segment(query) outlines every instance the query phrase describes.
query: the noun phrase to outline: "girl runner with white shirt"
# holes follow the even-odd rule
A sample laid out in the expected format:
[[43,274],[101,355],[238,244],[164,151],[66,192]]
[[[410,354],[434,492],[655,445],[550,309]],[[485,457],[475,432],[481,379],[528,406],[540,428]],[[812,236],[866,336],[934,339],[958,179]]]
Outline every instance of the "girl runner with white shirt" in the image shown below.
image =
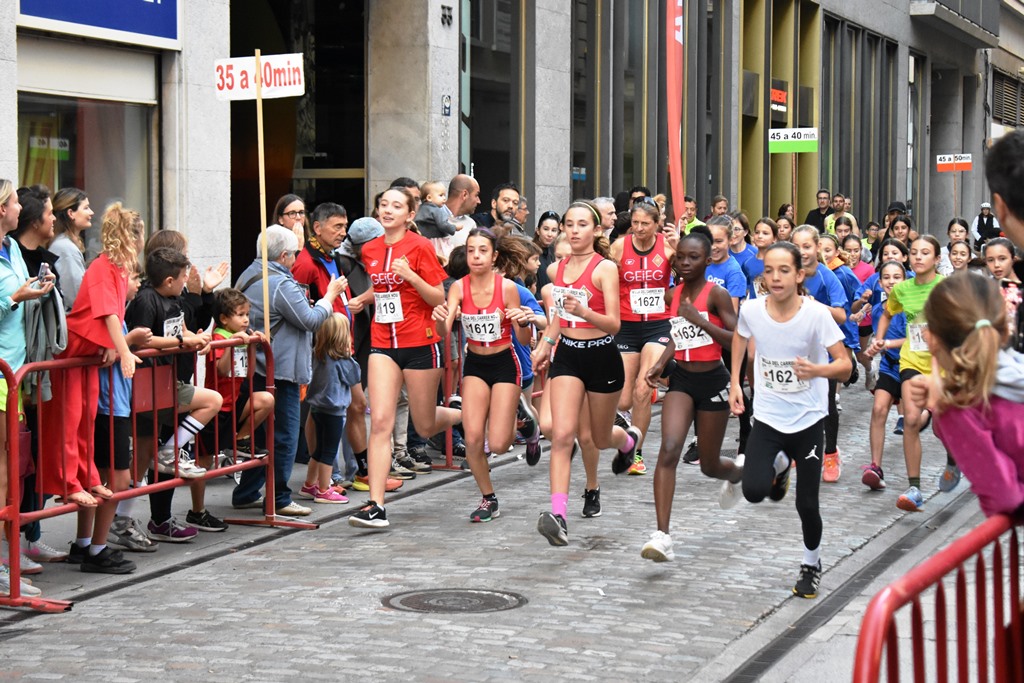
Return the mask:
[[795,461],[799,480],[795,502],[802,526],[804,550],[799,576],[792,592],[801,597],[816,598],[821,574],[820,551],[822,524],[818,502],[822,463],[825,418],[828,411],[828,380],[849,377],[851,361],[843,346],[844,336],[828,307],[801,295],[800,288],[805,277],[800,252],[793,244],[781,242],[771,246],[764,256],[764,279],[769,295],[749,302],[741,308],[733,341],[730,404],[733,414],[743,413],[744,405],[740,382],[743,354],[750,341],[755,341],[754,374],[755,378],[754,413],[757,417],[747,446],[743,477],[743,497],[755,504],[767,497],[780,502],[788,490],[791,460]]

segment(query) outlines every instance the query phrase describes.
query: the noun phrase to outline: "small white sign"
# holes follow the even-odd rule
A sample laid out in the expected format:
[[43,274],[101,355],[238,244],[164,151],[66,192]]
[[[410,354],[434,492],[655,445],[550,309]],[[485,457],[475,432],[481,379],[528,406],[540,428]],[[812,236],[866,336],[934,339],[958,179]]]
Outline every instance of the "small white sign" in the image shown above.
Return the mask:
[[[261,55],[262,89],[261,95],[265,99],[301,96],[305,91],[303,55],[299,53],[291,54]],[[256,98],[256,80],[255,57],[243,57],[215,61],[214,83],[217,97],[220,100],[251,100]]]

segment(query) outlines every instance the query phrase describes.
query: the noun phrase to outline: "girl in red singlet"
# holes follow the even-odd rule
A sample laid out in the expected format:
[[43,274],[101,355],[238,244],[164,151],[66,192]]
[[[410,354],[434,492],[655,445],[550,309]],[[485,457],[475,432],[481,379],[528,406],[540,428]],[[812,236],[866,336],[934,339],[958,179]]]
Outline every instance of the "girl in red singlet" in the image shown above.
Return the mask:
[[646,382],[654,388],[663,374],[670,374],[669,389],[664,398],[663,415],[672,415],[673,419],[663,421],[661,446],[654,477],[654,494],[658,528],[642,548],[641,557],[659,562],[672,560],[674,556],[669,528],[678,462],[690,425],[696,420],[700,434],[698,447],[701,469],[706,476],[724,480],[719,502],[723,508],[733,507],[740,497],[736,485],[742,478],[742,455],[735,460],[721,457],[720,453],[729,415],[729,374],[722,362],[722,348],[731,346],[737,317],[728,290],[706,280],[705,270],[710,261],[711,242],[704,234],[693,231],[678,243],[673,269],[681,283],[670,293],[676,315],[671,321],[671,339],[661,357],[646,375]]
[[550,362],[549,381],[553,425],[551,439],[551,511],[540,514],[538,530],[552,545],[563,546],[568,544],[566,513],[570,475],[570,457],[579,424],[580,409],[585,396],[589,403],[592,435],[597,448],[615,447],[618,451],[611,468],[617,474],[627,471],[642,433],[634,427],[624,430],[613,425],[615,410],[624,381],[622,360],[612,337],[620,327],[618,272],[613,262],[605,258],[608,248],[600,227],[600,213],[592,203],[579,201],[573,203],[564,215],[565,232],[572,249],[570,257],[548,267],[548,274],[554,286],[551,292],[552,302],[557,314],[532,355],[535,370],[543,370]]
[[466,445],[467,461],[483,497],[479,505],[470,515],[470,522],[488,522],[500,515],[484,448],[485,432],[492,452],[505,453],[513,441],[523,373],[512,345],[512,324],[525,316],[515,282],[505,278],[494,270],[505,270],[501,242],[509,238],[497,239],[491,230],[479,228],[470,231],[466,245],[466,256],[470,274],[453,284],[449,291],[447,303],[440,305],[433,310],[439,333],[445,336],[460,315],[464,334],[468,347],[464,362],[462,386],[463,411],[462,422]]
[[433,308],[444,302],[443,282],[445,273],[437,260],[432,242],[409,230],[415,215],[415,199],[405,188],[392,188],[381,194],[378,204],[379,221],[386,233],[362,246],[361,259],[373,286],[349,302],[349,309],[355,314],[371,303],[375,306],[367,374],[371,419],[368,459],[370,498],[367,505],[349,518],[350,526],[380,528],[389,525],[383,505],[386,482],[392,461],[391,442],[397,404],[403,383],[407,388],[410,416],[418,433],[426,437],[436,434],[461,421],[461,411],[437,406],[437,391],[442,372],[443,359],[440,341],[433,318]]

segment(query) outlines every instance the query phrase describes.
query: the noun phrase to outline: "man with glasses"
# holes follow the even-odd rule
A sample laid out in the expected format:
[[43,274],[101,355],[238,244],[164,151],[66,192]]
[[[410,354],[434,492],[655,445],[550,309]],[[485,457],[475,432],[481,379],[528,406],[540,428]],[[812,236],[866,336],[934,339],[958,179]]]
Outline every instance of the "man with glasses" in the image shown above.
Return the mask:
[[823,188],[818,190],[817,197],[817,208],[810,211],[806,217],[804,223],[811,225],[818,229],[819,233],[825,233],[825,218],[834,213],[832,206],[830,206],[831,192],[827,189]]

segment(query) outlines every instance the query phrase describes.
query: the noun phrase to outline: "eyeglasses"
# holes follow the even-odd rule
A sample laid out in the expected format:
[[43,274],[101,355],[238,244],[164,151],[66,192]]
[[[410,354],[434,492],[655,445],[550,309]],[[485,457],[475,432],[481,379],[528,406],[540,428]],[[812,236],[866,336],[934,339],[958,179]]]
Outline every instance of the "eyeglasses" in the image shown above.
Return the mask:
[[653,198],[645,196],[640,196],[632,199],[634,204],[644,204],[657,207],[657,203],[655,202]]
[[306,216],[306,210],[294,210],[292,211],[288,211],[283,213],[282,215],[292,219],[295,219]]

